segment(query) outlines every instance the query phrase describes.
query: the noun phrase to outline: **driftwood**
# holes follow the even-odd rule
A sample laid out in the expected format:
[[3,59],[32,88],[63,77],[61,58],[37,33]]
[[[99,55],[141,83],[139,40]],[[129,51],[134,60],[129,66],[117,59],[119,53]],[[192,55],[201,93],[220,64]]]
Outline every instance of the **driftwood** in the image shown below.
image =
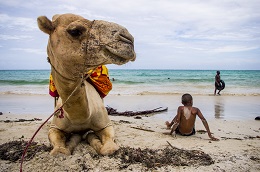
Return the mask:
[[117,110],[108,106],[106,108],[108,112],[109,115],[114,116],[130,116],[145,115],[155,113],[163,112],[168,110],[168,106],[167,108],[164,108],[160,107],[152,110],[140,111],[135,111],[137,112],[132,111],[118,112],[117,111]]
[[170,146],[171,148],[175,149],[175,147],[167,141],[166,141]]
[[25,119],[11,120],[1,120],[0,122],[10,123],[11,122],[24,122],[37,121],[41,121],[43,120],[38,118],[35,118],[31,119]]
[[260,137],[260,136],[245,136],[244,139],[243,138],[239,138],[235,137],[234,138],[228,137],[220,137],[223,139],[228,140],[229,139],[238,140],[251,139],[259,139]]
[[147,129],[136,127],[130,127],[132,128],[145,131],[152,132],[156,132],[153,130]]

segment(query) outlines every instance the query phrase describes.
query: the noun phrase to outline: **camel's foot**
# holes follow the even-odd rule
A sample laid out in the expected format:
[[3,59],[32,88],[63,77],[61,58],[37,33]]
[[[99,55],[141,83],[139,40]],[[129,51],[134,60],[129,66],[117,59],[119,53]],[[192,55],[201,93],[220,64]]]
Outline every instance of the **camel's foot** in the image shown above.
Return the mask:
[[100,152],[101,155],[111,155],[112,154],[119,149],[119,146],[115,143],[111,141],[112,142],[108,142],[101,147]]
[[87,135],[87,140],[90,145],[96,150],[98,154],[105,155],[110,155],[112,154],[119,149],[119,146],[115,143],[114,142],[111,138],[107,138],[107,139],[102,141],[104,142],[103,145],[101,141],[98,137],[98,136],[93,133]]
[[61,147],[54,147],[50,153],[50,155],[54,156],[58,154],[59,153],[61,153],[67,155],[71,155],[71,150],[70,152],[69,148]]

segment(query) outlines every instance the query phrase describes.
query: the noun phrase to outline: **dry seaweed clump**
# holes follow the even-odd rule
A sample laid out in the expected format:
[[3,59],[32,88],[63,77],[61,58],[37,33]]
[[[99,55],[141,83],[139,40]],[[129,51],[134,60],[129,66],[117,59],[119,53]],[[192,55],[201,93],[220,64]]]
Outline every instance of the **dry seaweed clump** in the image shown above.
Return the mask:
[[[140,164],[148,169],[154,169],[166,166],[205,166],[213,164],[214,162],[210,156],[202,151],[198,150],[188,150],[180,149],[171,145],[162,149],[151,149],[147,148],[143,149],[140,148],[122,147],[112,155],[108,156],[112,159],[116,159],[122,162],[121,163],[118,169],[126,169],[129,165]],[[27,142],[23,141],[13,141],[5,143],[0,146],[0,160],[8,160],[12,162],[16,162],[20,160]],[[49,152],[52,148],[43,144],[39,144],[36,142],[32,142],[28,149],[26,156],[25,155],[25,160],[30,160],[39,152]],[[97,154],[88,152],[93,159],[99,161],[102,156]],[[83,167],[81,168],[87,169],[86,163],[82,164],[78,164]],[[81,157],[81,153],[80,152],[78,156]]]
[[[121,162],[125,164],[132,164],[141,163],[147,167],[148,168],[153,168],[165,166],[169,165],[174,166],[201,166],[201,165],[205,166],[213,164],[214,162],[210,156],[202,151],[196,150],[185,150],[174,147],[169,148],[169,147],[164,148],[166,149],[155,149],[157,150],[149,149],[147,148],[143,150],[139,148],[137,149],[129,147],[121,147],[113,156],[113,157],[121,159]],[[128,165],[125,165],[126,169]]]
[[[20,141],[13,141],[5,143],[1,145],[0,146],[0,159],[3,160],[8,160],[12,162],[15,162],[20,159],[28,142],[22,140]],[[37,152],[49,152],[51,149],[51,147],[49,147],[43,144],[39,144],[36,142],[32,142],[30,146],[28,148],[25,158],[25,160],[29,160],[33,158]]]

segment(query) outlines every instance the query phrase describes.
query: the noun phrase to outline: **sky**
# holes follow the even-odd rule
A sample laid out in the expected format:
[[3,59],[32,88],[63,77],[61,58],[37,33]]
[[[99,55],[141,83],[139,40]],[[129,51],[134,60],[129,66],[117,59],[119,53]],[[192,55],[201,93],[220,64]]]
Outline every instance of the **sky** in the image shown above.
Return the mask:
[[130,62],[122,66],[108,65],[109,69],[196,69],[208,70],[260,70],[260,0],[182,0],[82,0],[7,0],[0,0],[0,70],[21,69],[50,69],[50,66],[46,59],[47,55],[46,50],[48,35],[39,30],[37,24],[37,17],[43,15],[51,19],[54,14],[73,13],[82,16],[90,20],[104,20],[117,23],[127,28],[130,33],[134,36],[135,42],[135,49],[137,57],[135,62]]

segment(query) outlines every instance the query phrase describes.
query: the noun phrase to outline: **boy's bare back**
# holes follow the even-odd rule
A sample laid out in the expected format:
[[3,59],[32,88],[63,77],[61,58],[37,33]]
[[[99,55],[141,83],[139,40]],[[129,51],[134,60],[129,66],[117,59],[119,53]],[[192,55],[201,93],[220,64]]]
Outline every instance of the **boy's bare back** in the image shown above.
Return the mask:
[[178,109],[178,113],[179,115],[180,112],[180,116],[179,120],[178,120],[178,116],[177,114],[177,121],[180,121],[179,122],[179,129],[180,133],[185,134],[191,134],[193,131],[196,118],[196,117],[198,110],[196,107],[186,106],[180,106]]

